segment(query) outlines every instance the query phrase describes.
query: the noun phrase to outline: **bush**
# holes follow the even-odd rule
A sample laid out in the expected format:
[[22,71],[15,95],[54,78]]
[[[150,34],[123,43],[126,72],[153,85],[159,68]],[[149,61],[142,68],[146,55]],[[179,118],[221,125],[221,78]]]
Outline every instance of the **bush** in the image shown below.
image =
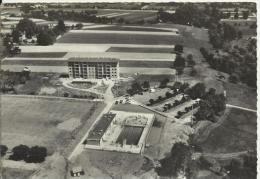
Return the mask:
[[178,53],[183,53],[183,46],[179,44],[176,44],[175,48],[174,46],[174,51]]
[[0,148],[1,156],[4,156],[6,153],[8,149],[8,147],[4,145],[0,145]]
[[12,149],[13,154],[9,157],[9,159],[17,161],[24,160],[26,159],[29,153],[29,147],[25,145],[21,145],[17,146]]
[[47,149],[45,147],[33,146],[35,147],[30,148],[27,158],[24,160],[28,163],[40,163],[44,161],[46,156],[47,156]]

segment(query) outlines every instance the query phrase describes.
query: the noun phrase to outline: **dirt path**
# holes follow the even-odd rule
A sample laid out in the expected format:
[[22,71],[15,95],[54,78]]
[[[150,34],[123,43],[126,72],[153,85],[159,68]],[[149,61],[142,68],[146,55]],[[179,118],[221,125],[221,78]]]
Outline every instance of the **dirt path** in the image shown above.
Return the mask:
[[192,157],[195,158],[197,158],[201,156],[206,157],[208,157],[220,160],[226,160],[241,157],[239,156],[248,154],[248,151],[242,151],[240,152],[224,153],[217,153],[219,154],[213,153],[194,153]]
[[239,109],[248,111],[253,112],[255,112],[256,114],[257,110],[246,108],[234,105],[228,104],[226,104],[226,107]]

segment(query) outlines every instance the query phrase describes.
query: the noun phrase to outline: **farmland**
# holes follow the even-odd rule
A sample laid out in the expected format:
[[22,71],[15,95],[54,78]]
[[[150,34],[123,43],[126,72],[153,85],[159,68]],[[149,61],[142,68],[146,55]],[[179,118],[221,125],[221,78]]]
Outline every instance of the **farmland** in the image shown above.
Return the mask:
[[256,147],[256,142],[257,138],[256,133],[256,128],[257,120],[256,113],[241,110],[237,109],[231,109],[226,118],[224,122],[218,127],[212,130],[210,134],[206,140],[198,143],[202,148],[203,152],[214,153],[224,153],[239,152],[249,150],[254,150]]
[[110,26],[106,26],[91,28],[91,30],[112,30],[121,31],[119,30],[126,31],[143,31],[150,32],[148,31],[157,32],[170,32],[170,30],[155,28],[151,27],[135,26],[125,26],[114,25]]
[[98,35],[95,33],[67,33],[61,38],[56,42],[61,43],[83,43],[90,44],[88,43],[97,44],[134,44],[155,45],[169,45],[179,43],[183,42],[182,41],[182,37],[178,36],[166,35],[160,36],[162,35],[152,35],[132,34],[113,34],[113,35],[106,33],[98,33]]
[[35,53],[37,52],[33,53],[34,52],[30,53],[22,53],[15,56],[17,57],[21,57],[26,58],[24,57],[33,58],[57,58],[65,56],[65,54],[68,52],[47,52]]
[[[15,146],[20,144],[24,144],[29,146],[38,145],[47,147],[49,153],[59,150],[63,150],[73,139],[73,135],[77,134],[80,125],[91,122],[87,120],[90,118],[89,111],[94,109],[99,110],[103,105],[92,102],[74,100],[50,98],[17,97],[15,96],[2,96],[2,123],[1,125],[3,138],[2,143],[8,146],[10,149]],[[75,122],[78,125],[74,126]],[[94,119],[91,119],[93,123]]]
[[141,48],[135,47],[112,47],[108,49],[107,52],[125,52],[142,53],[173,53],[173,48],[153,48],[139,47]]

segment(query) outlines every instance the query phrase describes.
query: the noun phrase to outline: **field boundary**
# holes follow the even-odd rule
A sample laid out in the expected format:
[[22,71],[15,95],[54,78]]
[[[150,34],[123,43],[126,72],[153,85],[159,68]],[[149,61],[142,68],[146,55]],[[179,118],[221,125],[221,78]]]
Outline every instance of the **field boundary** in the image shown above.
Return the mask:
[[63,97],[50,96],[36,95],[13,95],[7,94],[9,95],[3,94],[0,96],[5,97],[10,97],[23,98],[27,98],[42,99],[55,100],[59,99],[58,100],[75,101],[91,102],[103,102],[103,100],[97,101],[92,100],[88,99],[81,99],[77,98]]

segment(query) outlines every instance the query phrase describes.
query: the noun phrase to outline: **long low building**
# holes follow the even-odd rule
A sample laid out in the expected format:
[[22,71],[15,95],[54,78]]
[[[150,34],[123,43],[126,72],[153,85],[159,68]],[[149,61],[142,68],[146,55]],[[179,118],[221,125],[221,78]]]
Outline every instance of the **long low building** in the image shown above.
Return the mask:
[[[19,55],[12,57],[8,57],[2,60],[1,65],[2,70],[7,70],[17,72],[22,71],[25,67],[34,72],[49,72],[64,73],[68,74],[72,78],[93,78],[97,79],[106,78],[119,78],[119,74],[125,71],[128,73],[132,71],[135,73],[139,71],[139,68],[141,73],[143,68],[152,70],[150,71],[156,71],[156,69],[166,69],[168,70],[172,68],[175,58],[175,54],[169,53],[144,53],[110,52],[43,52],[38,52],[34,53],[32,52],[30,53],[23,53]],[[128,69],[121,71],[121,69]]]

